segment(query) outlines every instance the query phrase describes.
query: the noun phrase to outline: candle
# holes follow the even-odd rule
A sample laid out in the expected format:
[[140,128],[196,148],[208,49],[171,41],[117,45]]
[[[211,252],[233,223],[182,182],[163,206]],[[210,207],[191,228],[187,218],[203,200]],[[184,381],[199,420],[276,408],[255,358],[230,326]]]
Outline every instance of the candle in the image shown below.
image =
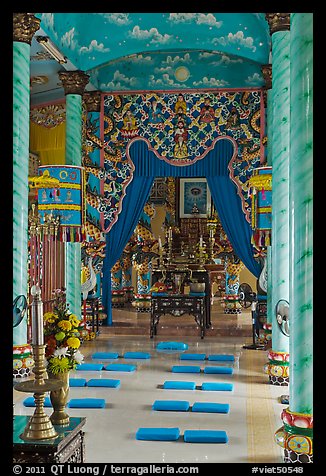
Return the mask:
[[172,239],[172,229],[170,226],[169,231],[169,238]]
[[44,339],[43,316],[43,303],[41,299],[41,288],[37,285],[33,285],[31,289],[31,293],[33,297],[33,300],[31,309],[32,317],[32,345],[44,345]]
[[162,248],[162,243],[160,235],[158,239],[159,248]]
[[213,229],[210,229],[210,238],[213,238]]
[[201,248],[202,246],[203,248],[203,238],[201,234],[200,239],[200,244],[199,242]]

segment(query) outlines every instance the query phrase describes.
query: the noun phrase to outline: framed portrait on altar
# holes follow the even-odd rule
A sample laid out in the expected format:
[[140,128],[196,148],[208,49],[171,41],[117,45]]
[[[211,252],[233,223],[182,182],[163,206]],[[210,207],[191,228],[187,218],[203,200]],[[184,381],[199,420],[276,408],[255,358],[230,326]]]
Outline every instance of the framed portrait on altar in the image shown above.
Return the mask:
[[196,217],[201,218],[207,218],[211,213],[211,196],[207,181],[205,178],[180,178],[179,199],[179,208],[180,218],[192,218]]

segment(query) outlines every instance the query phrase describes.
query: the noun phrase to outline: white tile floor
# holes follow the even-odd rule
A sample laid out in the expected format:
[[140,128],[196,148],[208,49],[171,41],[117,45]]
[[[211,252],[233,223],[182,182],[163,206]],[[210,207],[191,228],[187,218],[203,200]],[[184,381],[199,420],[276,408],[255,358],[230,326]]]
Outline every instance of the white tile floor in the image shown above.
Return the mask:
[[[106,398],[106,409],[67,409],[70,416],[85,416],[87,420],[85,427],[86,463],[232,463],[248,463],[246,399],[247,395],[247,380],[242,364],[244,338],[236,337],[199,339],[195,337],[188,337],[182,340],[176,337],[151,339],[140,336],[118,336],[108,337],[100,336],[93,341],[84,345],[83,350],[86,362],[92,362],[91,355],[98,351],[117,352],[121,355],[128,351],[151,352],[151,359],[134,361],[137,365],[137,369],[134,373],[99,371],[80,371],[71,373],[71,377],[98,378],[116,378],[122,381],[118,389],[92,387],[80,388],[70,388],[70,398]],[[173,353],[160,352],[155,349],[159,341],[185,341],[189,346],[188,352],[209,354],[226,353],[235,354],[235,363],[209,362],[210,365],[234,365],[234,375],[213,374],[178,374],[170,372],[172,365],[200,365],[202,369],[208,362],[180,361],[179,352]],[[229,440],[227,444],[185,443],[182,438],[175,442],[138,441],[134,438],[138,427],[179,427],[182,436],[186,429],[210,429],[225,430]],[[217,402],[230,404],[230,414],[152,411],[151,406],[156,399],[188,400],[191,406],[194,402]],[[220,392],[196,390],[165,390],[159,387],[166,380],[178,380],[193,381],[199,386],[204,382],[212,382],[221,381],[234,383],[234,390],[230,392]],[[275,387],[267,384],[270,388],[271,402],[275,417],[275,430],[281,425],[280,414],[283,407],[277,400],[278,395],[287,394],[287,387]],[[22,402],[27,395],[14,390],[15,415],[31,415],[34,410],[23,406]],[[273,435],[265,435],[276,448],[277,458],[267,455],[265,462],[282,463],[282,451],[273,441]],[[118,363],[132,362],[119,358]],[[51,409],[46,409],[47,413],[51,414]]]

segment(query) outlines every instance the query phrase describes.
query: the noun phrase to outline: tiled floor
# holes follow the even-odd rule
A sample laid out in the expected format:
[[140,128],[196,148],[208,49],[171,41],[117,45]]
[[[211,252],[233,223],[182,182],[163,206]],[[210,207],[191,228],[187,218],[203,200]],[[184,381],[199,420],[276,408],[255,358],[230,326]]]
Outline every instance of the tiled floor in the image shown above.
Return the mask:
[[[287,393],[287,387],[276,387],[268,384],[268,378],[263,372],[263,366],[267,359],[267,351],[243,350],[243,344],[251,342],[250,337],[230,336],[208,336],[201,340],[198,336],[172,337],[158,335],[151,340],[147,335],[120,336],[116,335],[109,336],[103,333],[93,341],[84,344],[82,348],[87,363],[92,361],[91,355],[98,351],[115,351],[122,355],[128,351],[150,352],[151,359],[136,361],[137,369],[134,373],[99,371],[78,371],[72,373],[70,377],[99,378],[119,378],[122,384],[118,389],[104,388],[70,388],[70,398],[96,397],[106,399],[106,409],[67,409],[70,416],[84,416],[88,419],[85,426],[86,462],[91,463],[235,463],[257,462],[264,463],[282,463],[282,450],[274,442],[274,431],[281,426],[280,414],[284,406],[278,402],[278,396]],[[230,353],[235,355],[234,375],[190,374],[176,374],[171,372],[171,365],[180,364],[179,352],[173,353],[160,352],[156,350],[157,342],[170,340],[188,343],[188,352],[209,354]],[[179,427],[182,436],[185,429],[217,429],[226,431],[229,439],[228,444],[185,443],[182,438],[175,442],[138,441],[134,438],[138,427]],[[188,400],[191,406],[194,402],[217,402],[230,404],[230,414],[152,411],[151,406],[156,399]],[[179,380],[194,381],[198,387],[203,382],[225,381],[234,383],[233,392],[220,392],[196,390],[165,390],[160,387],[166,380]],[[24,407],[22,402],[27,396],[14,390],[15,415],[31,415],[34,409]],[[202,369],[208,362],[180,362],[185,365],[200,365]],[[119,364],[127,361],[119,358]],[[46,409],[47,413],[51,414],[51,409]],[[208,365],[221,365],[216,362]]]

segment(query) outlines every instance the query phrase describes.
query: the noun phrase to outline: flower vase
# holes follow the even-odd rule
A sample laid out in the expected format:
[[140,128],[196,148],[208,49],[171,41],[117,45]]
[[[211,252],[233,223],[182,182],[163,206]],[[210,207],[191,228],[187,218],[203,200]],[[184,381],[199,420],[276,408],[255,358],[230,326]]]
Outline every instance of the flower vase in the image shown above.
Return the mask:
[[69,390],[69,372],[64,372],[55,374],[48,372],[49,379],[55,379],[60,380],[64,383],[63,387],[57,390],[50,391],[50,398],[52,405],[53,409],[53,413],[50,417],[51,421],[54,425],[69,425],[69,415],[65,412],[65,408],[67,404],[68,400]]

